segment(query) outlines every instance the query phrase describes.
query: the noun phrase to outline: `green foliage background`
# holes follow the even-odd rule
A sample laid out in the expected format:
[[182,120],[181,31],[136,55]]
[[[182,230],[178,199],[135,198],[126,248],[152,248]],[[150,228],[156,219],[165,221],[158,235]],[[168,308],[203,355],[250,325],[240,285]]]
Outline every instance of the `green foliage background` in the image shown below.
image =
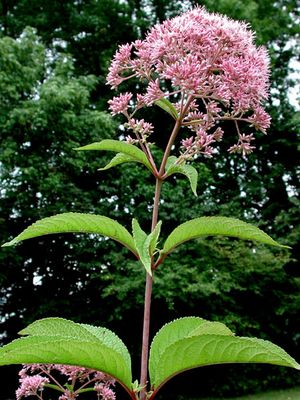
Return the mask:
[[[143,229],[149,230],[154,182],[145,169],[134,165],[122,166],[103,172],[96,171],[110,160],[110,154],[105,152],[77,153],[72,148],[107,138],[117,139],[122,132],[117,119],[112,120],[107,111],[107,100],[113,95],[105,84],[107,69],[118,44],[125,43],[142,36],[151,25],[196,4],[206,5],[209,10],[224,13],[234,18],[248,20],[257,34],[257,43],[268,46],[272,60],[272,96],[267,106],[273,120],[269,135],[257,138],[257,149],[247,160],[227,153],[228,144],[234,141],[229,125],[218,158],[199,160],[195,165],[199,173],[198,199],[193,196],[187,181],[173,176],[163,188],[160,216],[165,236],[181,222],[203,215],[234,216],[256,224],[280,241],[293,247],[292,253],[232,240],[218,239],[199,240],[182,246],[170,256],[156,274],[153,297],[153,334],[165,323],[179,316],[192,315],[223,322],[240,335],[255,336],[271,340],[286,349],[299,361],[300,261],[299,192],[300,184],[299,155],[300,151],[299,114],[289,103],[289,90],[295,82],[290,81],[291,60],[299,58],[299,5],[296,0],[253,0],[246,3],[238,0],[179,1],[175,0],[84,0],[80,1],[2,0],[0,8],[0,236],[3,243],[37,219],[66,211],[98,213],[116,219],[129,228],[133,217],[138,219]],[[15,248],[7,248],[0,251],[0,325],[1,339],[4,344],[16,337],[16,332],[38,317],[58,316],[108,327],[121,336],[134,355],[134,375],[138,375],[138,364],[144,285],[144,271],[129,254],[115,243],[90,236],[65,235],[32,240]],[[269,387],[283,387],[300,381],[299,374],[277,367],[208,367],[188,374],[169,382],[162,395],[239,394]],[[157,144],[157,159],[171,127],[169,117],[160,109],[151,108],[143,116],[156,123],[157,129],[153,139]],[[7,374],[4,398],[13,398],[15,376],[11,369],[2,369]]]

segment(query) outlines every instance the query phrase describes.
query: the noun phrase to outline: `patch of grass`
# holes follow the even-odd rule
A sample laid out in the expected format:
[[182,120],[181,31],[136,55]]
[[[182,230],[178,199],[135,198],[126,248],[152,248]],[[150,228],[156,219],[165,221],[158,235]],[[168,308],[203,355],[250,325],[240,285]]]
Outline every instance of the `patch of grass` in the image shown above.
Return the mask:
[[297,388],[282,390],[275,391],[271,391],[263,393],[253,395],[249,395],[241,397],[229,398],[225,398],[219,399],[211,398],[201,399],[204,400],[299,400],[300,398],[300,387],[297,387]]

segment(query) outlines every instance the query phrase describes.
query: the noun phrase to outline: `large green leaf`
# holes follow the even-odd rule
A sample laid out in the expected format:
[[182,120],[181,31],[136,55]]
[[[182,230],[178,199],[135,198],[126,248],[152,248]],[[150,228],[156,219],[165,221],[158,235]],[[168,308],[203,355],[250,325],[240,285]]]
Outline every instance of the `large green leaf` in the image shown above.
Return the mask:
[[224,217],[201,217],[186,222],[175,228],[167,238],[161,253],[165,255],[171,252],[174,248],[188,240],[206,236],[213,236],[220,235],[238,238],[246,240],[251,240],[275,246],[284,247],[288,248],[288,246],[281,245],[272,239],[271,237],[261,230],[253,225],[234,218]]
[[64,364],[84,367],[102,371],[114,377],[130,392],[132,378],[131,373],[131,363],[130,356],[126,347],[119,337],[109,330],[105,328],[96,327],[88,325],[75,323],[61,318],[47,318],[35,322],[20,332],[20,334],[29,336],[15,340],[0,349],[0,365],[39,363]]
[[165,326],[158,332],[153,341],[151,348],[149,363],[149,369],[152,388],[156,391],[160,387],[168,380],[177,374],[186,370],[202,366],[227,363],[265,363],[296,368],[300,370],[300,365],[282,349],[268,341],[252,338],[236,337],[225,325],[218,323],[206,321],[199,318],[184,318],[170,323]]
[[11,241],[4,244],[3,246],[10,246],[24,240],[49,234],[60,233],[66,233],[70,232],[77,233],[90,233],[103,235],[111,238],[119,242],[128,248],[136,255],[136,251],[132,235],[121,225],[116,221],[104,216],[91,214],[73,213],[63,213],[37,221],[26,229]]
[[189,180],[191,188],[195,196],[197,196],[198,171],[197,173],[197,171],[193,166],[185,164],[176,164],[177,159],[178,158],[174,156],[170,156],[167,163],[166,168],[166,176],[169,176],[173,174],[178,173],[185,175]]
[[[152,172],[152,168],[151,165],[143,151],[134,145],[125,142],[114,140],[109,139],[105,139],[105,140],[80,147],[75,149],[76,150],[84,151],[89,150],[100,150],[113,151],[113,152],[126,154],[126,155],[131,157],[133,161],[139,162],[143,164]],[[127,162],[130,160],[126,161]]]

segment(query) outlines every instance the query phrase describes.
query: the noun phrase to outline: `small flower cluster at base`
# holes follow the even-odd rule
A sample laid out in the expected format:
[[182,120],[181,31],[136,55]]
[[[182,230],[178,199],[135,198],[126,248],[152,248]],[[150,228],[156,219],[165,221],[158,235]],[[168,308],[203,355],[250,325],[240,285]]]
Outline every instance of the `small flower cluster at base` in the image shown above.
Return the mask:
[[16,399],[20,400],[25,397],[31,396],[35,396],[39,399],[42,400],[42,391],[46,389],[48,384],[51,384],[52,394],[54,386],[60,393],[58,400],[78,400],[82,389],[91,388],[94,392],[98,399],[109,400],[115,400],[115,394],[111,387],[115,385],[115,381],[104,373],[95,370],[79,367],[56,364],[29,364],[24,366],[19,373],[20,379],[20,386],[16,392]]
[[115,394],[112,389],[111,389],[107,383],[99,383],[101,384],[96,384],[94,387],[94,389],[97,393],[98,399],[109,400],[115,400]]
[[231,153],[240,153],[244,156],[248,155],[248,154],[252,153],[255,148],[255,146],[251,146],[250,142],[254,140],[253,134],[249,135],[241,134],[238,143],[230,147],[228,150]]
[[194,155],[202,154],[207,157],[213,157],[214,148],[210,145],[221,140],[223,136],[223,130],[219,127],[211,134],[207,134],[206,130],[201,128],[196,131],[196,135],[191,137],[187,139],[183,139],[181,143],[181,150],[182,148],[181,158],[188,160],[193,159]]
[[23,375],[20,379],[20,387],[17,389],[16,394],[16,399],[19,400],[23,397],[27,397],[29,396],[36,395],[43,390],[45,383],[49,383],[49,379],[48,378],[37,375],[33,376],[29,376]]
[[127,110],[129,106],[129,103],[132,97],[132,93],[131,93],[125,92],[127,93],[120,94],[119,96],[115,96],[113,99],[108,102],[110,106],[111,107],[109,107],[112,113],[112,115],[115,115],[121,113],[126,114]]
[[[139,140],[141,140],[141,144],[142,143],[146,142],[149,135],[153,132],[154,126],[150,123],[149,123],[143,120],[145,119],[137,120],[132,118],[127,122],[129,123],[124,124],[124,127],[133,131],[138,139]],[[130,136],[127,141],[130,143],[134,143],[134,139],[130,138],[129,140]]]

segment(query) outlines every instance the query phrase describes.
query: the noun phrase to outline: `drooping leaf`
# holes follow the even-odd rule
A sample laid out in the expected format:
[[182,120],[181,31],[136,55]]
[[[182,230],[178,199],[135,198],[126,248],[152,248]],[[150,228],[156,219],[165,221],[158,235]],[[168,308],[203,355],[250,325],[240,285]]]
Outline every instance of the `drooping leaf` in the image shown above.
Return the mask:
[[176,163],[177,159],[175,156],[169,156],[167,164],[166,175],[169,176],[173,174],[178,173],[185,175],[189,180],[191,188],[195,196],[197,196],[198,171],[197,173],[197,171],[193,166],[185,164],[181,164],[177,165]]
[[20,334],[29,336],[15,340],[4,347],[0,348],[0,365],[6,365],[24,363],[48,363],[72,365],[98,370],[106,373],[114,377],[130,392],[132,378],[131,373],[131,363],[130,356],[126,347],[119,337],[111,331],[107,329],[84,324],[80,324],[60,318],[47,318],[35,322],[20,332]]
[[234,218],[224,217],[201,217],[186,222],[175,228],[167,238],[164,245],[162,252],[165,255],[169,253],[176,247],[185,241],[205,236],[215,236],[219,235],[238,238],[246,240],[258,241],[259,242],[275,246],[288,248],[288,246],[281,245],[260,229],[250,224]]
[[118,153],[105,167],[97,169],[100,171],[106,170],[113,167],[118,165],[121,164],[129,162],[140,162],[133,158],[133,157],[123,153]]
[[10,246],[24,240],[50,234],[59,233],[67,233],[71,232],[76,233],[90,233],[99,234],[113,239],[124,245],[136,255],[136,251],[132,235],[120,224],[116,221],[104,216],[91,214],[73,213],[63,213],[37,221],[26,229],[16,237],[2,246]]
[[169,100],[165,98],[162,98],[158,100],[154,102],[154,103],[168,113],[176,120],[178,117],[178,113],[176,109],[173,105]]
[[151,258],[149,250],[149,243],[148,236],[141,228],[137,220],[133,219],[132,221],[133,237],[135,245],[136,248],[141,262],[149,274],[152,275],[151,266]]
[[143,151],[134,145],[124,142],[116,140],[106,139],[105,140],[80,147],[75,149],[80,151],[93,150],[100,150],[113,151],[113,152],[126,154],[128,156],[132,157],[132,159],[143,164],[152,172],[152,168],[151,165]]
[[202,366],[227,363],[266,363],[270,364],[290,367],[300,369],[300,365],[282,349],[270,342],[255,338],[247,338],[234,336],[231,331],[222,324],[210,323],[200,319],[193,320],[189,317],[169,323],[159,331],[152,343],[149,364],[149,368],[152,387],[155,391],[160,387],[168,380],[177,374],[186,370]]

